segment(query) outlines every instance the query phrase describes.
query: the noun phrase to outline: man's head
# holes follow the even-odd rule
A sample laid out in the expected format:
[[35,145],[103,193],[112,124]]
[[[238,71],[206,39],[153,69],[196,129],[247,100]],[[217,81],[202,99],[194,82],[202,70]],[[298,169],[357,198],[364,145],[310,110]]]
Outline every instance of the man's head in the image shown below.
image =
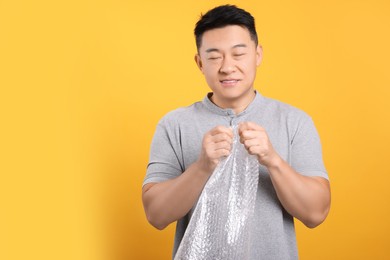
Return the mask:
[[254,19],[249,13],[234,6],[227,5],[214,8],[201,17],[196,26],[195,33],[197,40],[198,53],[195,56],[195,60],[199,68],[204,75],[209,87],[213,92],[212,101],[220,107],[231,108],[248,105],[254,96],[253,87],[257,66],[261,63],[262,57],[262,49],[257,40],[257,35],[255,30]]
[[244,10],[237,7],[233,5],[222,5],[210,10],[204,15],[202,15],[200,19],[197,23],[194,32],[198,51],[202,44],[202,37],[205,32],[212,29],[221,28],[230,25],[238,25],[245,28],[249,31],[251,38],[257,46],[258,42],[258,38],[257,33],[255,27],[255,22],[253,16],[249,13]]

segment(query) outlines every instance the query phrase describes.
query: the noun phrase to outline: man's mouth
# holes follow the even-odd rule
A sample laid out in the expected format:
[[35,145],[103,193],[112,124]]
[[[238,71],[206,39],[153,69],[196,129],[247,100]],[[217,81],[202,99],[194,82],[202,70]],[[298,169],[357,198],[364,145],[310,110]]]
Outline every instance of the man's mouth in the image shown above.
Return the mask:
[[229,79],[227,80],[222,80],[221,83],[235,83],[239,81],[235,79]]
[[237,84],[240,80],[236,79],[224,79],[226,80],[222,80],[220,81],[223,86],[233,86]]

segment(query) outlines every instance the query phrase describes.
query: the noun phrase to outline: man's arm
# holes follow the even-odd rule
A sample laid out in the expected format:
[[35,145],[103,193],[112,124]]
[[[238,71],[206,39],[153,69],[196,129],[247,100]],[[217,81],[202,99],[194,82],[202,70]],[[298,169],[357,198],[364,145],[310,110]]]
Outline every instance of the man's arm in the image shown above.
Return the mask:
[[267,134],[263,128],[252,122],[241,123],[239,128],[240,140],[244,145],[250,154],[257,155],[259,162],[267,168],[269,172],[271,180],[281,203],[287,212],[304,223],[307,227],[312,228],[316,227],[324,221],[329,211],[330,205],[330,186],[328,181],[321,177],[310,177],[299,174],[279,156],[272,146]]
[[274,162],[273,165],[268,167],[270,177],[279,199],[283,206],[290,214],[304,223],[307,227],[312,228],[316,227],[324,221],[330,209],[330,186],[327,179],[320,177],[312,177],[301,175],[294,170],[283,160],[280,158]]
[[202,144],[202,149],[198,160],[194,163],[183,173],[179,176],[173,179],[159,183],[151,183],[147,184],[143,187],[142,196],[145,212],[148,220],[152,225],[158,229],[163,229],[171,223],[185,216],[195,204],[202,191],[204,186],[218,163],[221,157],[229,155],[233,138],[233,134],[231,129],[226,127],[218,126],[205,134]]

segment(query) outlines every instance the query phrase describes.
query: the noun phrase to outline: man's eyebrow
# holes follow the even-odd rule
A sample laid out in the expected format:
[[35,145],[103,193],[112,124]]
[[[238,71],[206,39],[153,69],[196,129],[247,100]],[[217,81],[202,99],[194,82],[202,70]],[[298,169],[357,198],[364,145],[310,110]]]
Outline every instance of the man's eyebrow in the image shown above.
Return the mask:
[[232,48],[244,47],[248,47],[247,46],[246,44],[238,44],[236,46],[235,44]]
[[[215,52],[220,52],[220,50],[216,48],[210,48],[205,51],[206,53]],[[248,46],[245,44],[236,44],[238,45],[234,45],[232,48],[232,49],[241,47],[245,47],[244,48]]]
[[211,49],[207,49],[206,52],[206,53],[215,52],[219,52],[219,49],[215,48],[209,48]]

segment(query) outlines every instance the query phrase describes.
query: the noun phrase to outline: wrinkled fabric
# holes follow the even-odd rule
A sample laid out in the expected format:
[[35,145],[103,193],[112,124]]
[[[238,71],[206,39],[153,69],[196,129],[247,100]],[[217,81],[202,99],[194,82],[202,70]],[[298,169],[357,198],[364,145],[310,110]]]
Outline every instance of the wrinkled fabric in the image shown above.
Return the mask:
[[249,255],[251,242],[251,231],[253,223],[256,194],[258,186],[259,164],[255,156],[249,155],[245,148],[239,141],[237,130],[237,126],[233,126],[234,136],[231,154],[220,162],[204,187],[185,233],[174,259],[177,260],[213,260],[220,259],[222,260],[249,259]]

